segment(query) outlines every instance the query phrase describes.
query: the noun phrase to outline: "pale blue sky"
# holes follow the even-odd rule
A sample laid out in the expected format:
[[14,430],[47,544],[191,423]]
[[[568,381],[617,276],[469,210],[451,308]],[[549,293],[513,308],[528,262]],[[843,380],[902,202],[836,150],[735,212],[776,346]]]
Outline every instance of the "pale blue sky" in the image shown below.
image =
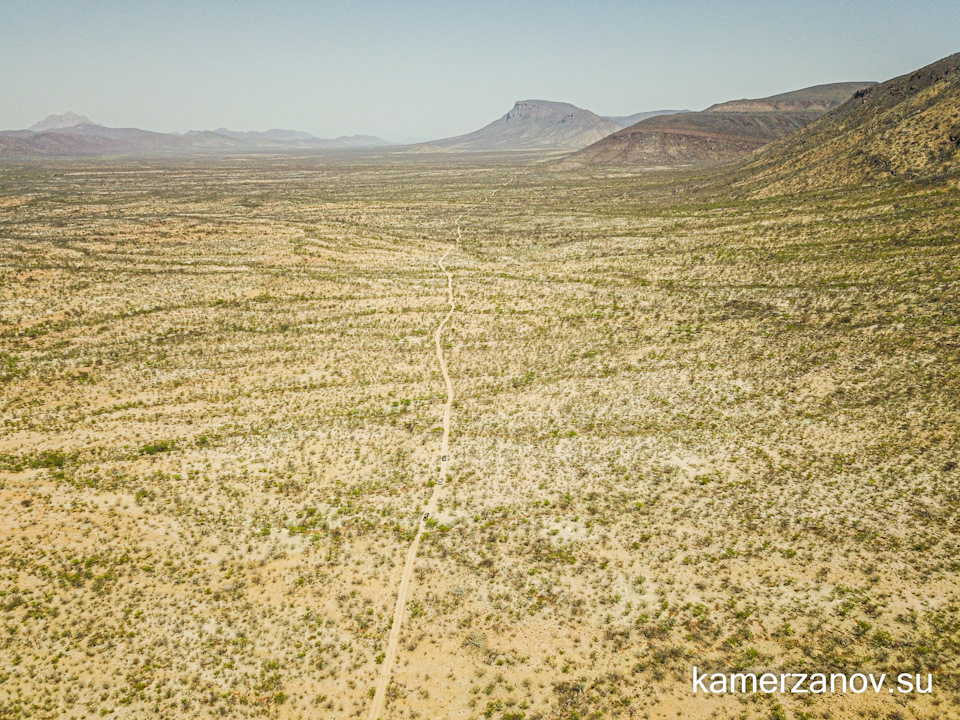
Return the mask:
[[48,114],[73,110],[103,124],[166,131],[223,127],[261,130],[276,127],[305,130],[324,137],[369,132],[393,140],[437,138],[471,131],[508,111],[516,99],[536,98],[570,102],[608,116],[664,108],[701,109],[717,101],[767,95],[831,81],[888,79],[960,50],[960,2],[931,0],[852,2],[693,2],[383,2],[245,2],[2,0],[0,7],[0,129],[25,128]]

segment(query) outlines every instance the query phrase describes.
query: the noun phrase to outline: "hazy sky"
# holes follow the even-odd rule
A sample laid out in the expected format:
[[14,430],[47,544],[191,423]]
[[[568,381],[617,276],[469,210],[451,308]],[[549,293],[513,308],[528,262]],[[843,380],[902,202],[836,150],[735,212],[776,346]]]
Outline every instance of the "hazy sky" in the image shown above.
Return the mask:
[[49,114],[73,110],[103,124],[167,131],[223,127],[264,130],[275,127],[305,130],[324,137],[365,132],[394,140],[438,138],[470,131],[506,113],[515,100],[533,98],[566,101],[607,116],[664,108],[701,109],[717,101],[767,95],[829,81],[888,79],[960,50],[960,4],[958,0],[762,2],[664,0],[660,2],[377,2],[369,0],[330,2],[243,2],[0,0],[0,129],[25,128]]

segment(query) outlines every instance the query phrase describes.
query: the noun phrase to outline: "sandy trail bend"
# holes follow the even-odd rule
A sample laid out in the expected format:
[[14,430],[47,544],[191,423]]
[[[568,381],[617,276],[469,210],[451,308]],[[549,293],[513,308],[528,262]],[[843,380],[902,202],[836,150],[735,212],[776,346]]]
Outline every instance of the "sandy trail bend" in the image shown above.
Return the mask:
[[[456,218],[456,242],[437,260],[437,265],[447,277],[447,292],[449,309],[434,333],[435,348],[445,387],[446,398],[443,410],[443,428],[439,477],[424,512],[433,515],[444,492],[444,485],[450,461],[449,450],[449,440],[454,389],[450,379],[442,345],[442,335],[456,308],[453,287],[453,274],[445,267],[444,262],[453,250],[460,247],[462,238],[461,220],[473,209],[488,202],[501,188],[497,188],[484,200],[468,208]],[[384,708],[387,690],[396,658],[400,635],[412,586],[413,572],[425,522],[418,517],[416,534],[407,553],[384,659],[375,687],[375,692],[367,720],[378,720]]]

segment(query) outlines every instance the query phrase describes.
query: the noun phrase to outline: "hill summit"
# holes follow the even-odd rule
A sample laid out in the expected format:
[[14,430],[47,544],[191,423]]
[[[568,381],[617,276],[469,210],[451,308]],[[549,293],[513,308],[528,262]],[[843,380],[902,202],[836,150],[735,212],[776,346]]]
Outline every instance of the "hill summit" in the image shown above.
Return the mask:
[[69,111],[62,114],[51,114],[28,129],[33,132],[41,132],[69,128],[81,125],[93,125],[97,124],[84,115],[79,115],[73,112]]

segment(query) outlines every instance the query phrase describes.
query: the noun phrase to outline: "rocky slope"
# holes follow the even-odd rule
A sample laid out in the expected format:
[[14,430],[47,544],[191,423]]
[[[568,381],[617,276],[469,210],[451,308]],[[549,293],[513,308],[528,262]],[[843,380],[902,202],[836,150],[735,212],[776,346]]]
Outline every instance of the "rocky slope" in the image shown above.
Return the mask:
[[851,99],[804,130],[771,145],[739,168],[741,183],[770,193],[828,186],[837,186],[895,178],[929,180],[960,175],[960,52],[911,73],[859,91]]

